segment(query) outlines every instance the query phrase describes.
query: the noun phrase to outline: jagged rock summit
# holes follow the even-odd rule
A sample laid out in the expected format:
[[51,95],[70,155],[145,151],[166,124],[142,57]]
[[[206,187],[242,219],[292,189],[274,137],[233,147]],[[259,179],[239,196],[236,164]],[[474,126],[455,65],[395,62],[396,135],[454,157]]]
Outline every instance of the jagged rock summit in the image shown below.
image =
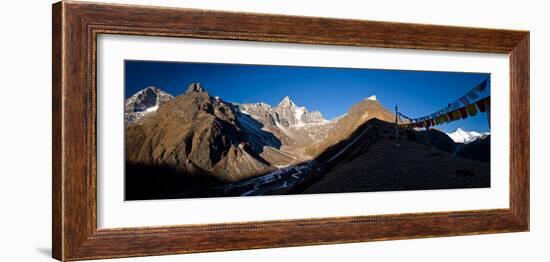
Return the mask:
[[195,92],[206,92],[206,91],[202,86],[200,83],[191,83],[188,87],[187,91],[184,93],[187,94]]
[[170,94],[158,88],[153,86],[149,86],[137,92],[129,98],[125,100],[125,121],[128,123],[134,122],[140,120],[147,115],[156,111],[160,105],[169,101],[175,98]]
[[293,108],[297,107],[295,103],[293,102],[289,96],[285,96],[281,102],[279,102],[278,107],[287,108]]
[[319,111],[314,111],[312,112],[308,111],[306,107],[302,106],[297,106],[295,102],[288,96],[285,96],[281,102],[275,107],[273,111],[277,114],[281,125],[285,127],[301,127],[308,124],[322,124],[327,122]]

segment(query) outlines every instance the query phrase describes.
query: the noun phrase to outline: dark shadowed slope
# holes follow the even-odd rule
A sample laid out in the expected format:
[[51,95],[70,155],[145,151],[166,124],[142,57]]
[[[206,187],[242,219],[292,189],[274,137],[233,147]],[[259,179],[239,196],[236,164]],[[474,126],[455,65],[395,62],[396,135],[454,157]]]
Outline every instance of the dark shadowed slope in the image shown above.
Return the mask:
[[488,136],[479,138],[472,142],[467,144],[460,144],[457,149],[454,156],[459,157],[470,159],[481,162],[490,163],[490,152],[491,140],[490,136]]
[[456,151],[457,145],[448,135],[441,131],[431,128],[433,129],[425,130],[417,132],[417,140],[423,143],[428,144],[442,151],[452,154]]
[[490,164],[479,162],[457,157],[453,157],[451,153],[440,150],[426,139],[426,135],[413,130],[399,130],[400,138],[398,147],[394,136],[395,126],[374,118],[360,127],[347,139],[329,148],[319,156],[319,160],[322,164],[322,178],[304,191],[304,193],[368,192],[374,191],[408,190],[484,187],[490,186]]

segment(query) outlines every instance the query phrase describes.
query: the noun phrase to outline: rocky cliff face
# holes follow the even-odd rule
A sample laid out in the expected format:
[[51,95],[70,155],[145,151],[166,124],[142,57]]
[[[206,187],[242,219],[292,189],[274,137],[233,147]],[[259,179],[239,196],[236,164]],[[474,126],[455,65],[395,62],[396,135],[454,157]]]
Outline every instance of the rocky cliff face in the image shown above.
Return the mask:
[[298,127],[303,126],[307,124],[321,124],[327,122],[323,117],[319,111],[310,112],[304,107],[298,107],[295,103],[287,96],[273,109],[273,113],[275,113],[280,124],[285,127]]
[[322,114],[318,111],[309,112],[307,108],[298,106],[287,95],[277,106],[273,107],[263,102],[251,104],[240,104],[239,107],[243,113],[249,114],[268,125],[279,125],[286,128],[291,128],[302,127],[307,125],[324,124],[329,122],[323,118]]
[[206,92],[206,91],[202,86],[200,83],[191,83],[188,87],[188,88],[185,93],[186,94],[188,94],[198,92]]
[[160,105],[169,101],[174,98],[172,95],[159,89],[155,87],[151,86],[144,89],[131,96],[131,97],[125,100],[125,105],[124,109],[125,115],[125,122],[129,123],[140,120],[146,116],[156,111]]
[[237,106],[242,114],[247,115],[262,124],[264,130],[273,134],[281,141],[282,145],[280,149],[281,153],[290,156],[289,162],[278,162],[278,165],[287,165],[312,158],[304,152],[305,146],[319,142],[325,138],[329,130],[334,126],[334,122],[329,121],[323,118],[322,114],[318,111],[311,112],[306,108],[298,105],[288,96],[281,100],[275,107],[265,103],[239,104]]

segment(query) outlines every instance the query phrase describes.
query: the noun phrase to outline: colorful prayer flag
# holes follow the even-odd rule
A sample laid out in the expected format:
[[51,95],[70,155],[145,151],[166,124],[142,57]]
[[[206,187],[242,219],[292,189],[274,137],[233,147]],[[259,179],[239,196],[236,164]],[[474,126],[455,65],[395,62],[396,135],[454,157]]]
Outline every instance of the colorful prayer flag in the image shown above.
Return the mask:
[[465,107],[461,107],[459,110],[461,118],[464,119],[465,119],[469,116],[468,115],[467,111]]
[[454,101],[456,102],[452,103],[452,107],[451,108],[452,110],[456,109],[460,107],[460,101]]
[[469,99],[473,101],[479,98],[479,97],[476,93],[476,92],[472,90],[473,91],[468,92],[466,95]]
[[458,120],[462,117],[461,116],[459,111],[458,109],[452,112],[453,116],[453,121]]
[[466,110],[468,113],[468,115],[472,117],[476,115],[477,113],[477,109],[475,104],[468,104],[470,105],[466,106]]
[[443,116],[442,114],[442,123],[446,123],[450,121],[448,114],[444,114]]
[[447,112],[447,116],[449,120],[449,122],[455,121],[454,120],[454,116],[453,112],[449,112],[448,114]]
[[474,89],[476,92],[483,92],[485,91],[488,80],[487,78],[486,80],[485,80],[481,83],[477,85]]
[[466,96],[464,96],[460,98],[459,101],[463,103],[465,105],[466,105],[470,104],[468,98],[467,100]]
[[480,112],[486,112],[487,107],[486,104],[486,100],[488,100],[488,97],[485,98],[477,101],[475,103]]
[[435,124],[437,125],[441,124],[441,116],[437,116],[435,119]]

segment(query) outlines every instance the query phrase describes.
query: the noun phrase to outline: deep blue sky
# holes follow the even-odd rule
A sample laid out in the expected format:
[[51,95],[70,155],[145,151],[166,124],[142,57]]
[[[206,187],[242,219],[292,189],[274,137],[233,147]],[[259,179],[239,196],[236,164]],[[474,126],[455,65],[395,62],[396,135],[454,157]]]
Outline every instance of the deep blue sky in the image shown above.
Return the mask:
[[[176,96],[184,93],[190,83],[199,82],[213,96],[219,96],[226,101],[244,103],[265,102],[274,106],[287,95],[299,106],[306,106],[310,111],[319,110],[327,120],[345,114],[351,106],[372,95],[376,95],[381,104],[393,112],[397,103],[401,112],[413,118],[430,114],[445,107],[464,95],[476,85],[489,77],[488,73],[469,73],[387,70],[282,66],[199,63],[136,61],[125,61],[125,99],[147,86],[155,86]],[[473,130],[481,132],[489,131],[486,114],[479,114],[475,117],[436,127],[446,132],[451,132],[460,127],[466,130]],[[488,85],[486,96],[491,91]]]

